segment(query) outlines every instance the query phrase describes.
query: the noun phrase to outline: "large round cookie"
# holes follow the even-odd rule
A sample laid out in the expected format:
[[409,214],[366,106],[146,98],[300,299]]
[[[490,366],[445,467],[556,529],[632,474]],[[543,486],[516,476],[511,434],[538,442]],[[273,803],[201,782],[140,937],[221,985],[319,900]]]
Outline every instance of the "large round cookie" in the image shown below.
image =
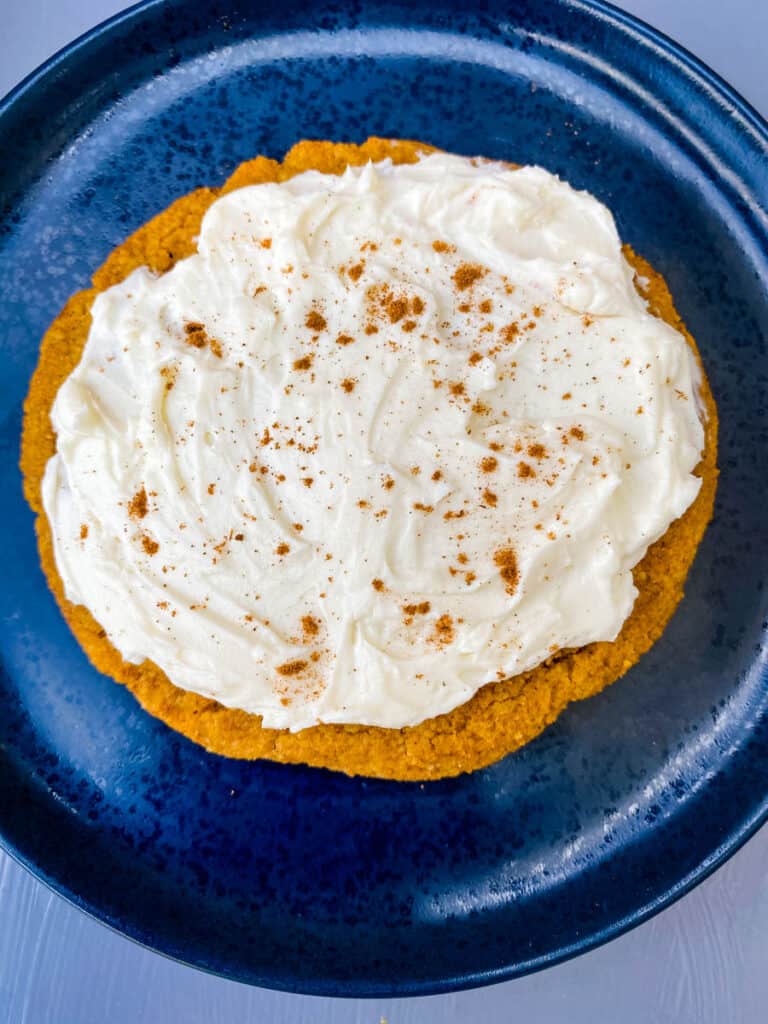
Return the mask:
[[[176,688],[150,660],[138,666],[125,662],[87,609],[66,600],[54,558],[50,527],[43,510],[40,493],[43,471],[56,446],[49,413],[59,387],[77,364],[88,335],[91,305],[97,293],[122,280],[141,264],[161,274],[195,249],[195,239],[204,211],[221,193],[250,184],[284,180],[309,169],[340,174],[347,165],[391,157],[395,163],[412,162],[432,147],[413,142],[372,139],[361,145],[303,141],[292,148],[282,163],[259,157],[240,166],[221,189],[200,189],[176,201],[120,245],[93,276],[93,288],[74,294],[46,333],[25,406],[21,462],[27,499],[37,515],[36,527],[43,570],[68,623],[96,668],[129,687],[146,710],[213,752],[237,758],[262,758],[321,766],[356,774],[404,780],[425,780],[454,775],[487,765],[536,737],[571,701],[591,696],[623,675],[660,636],[683,594],[686,577],[712,512],[717,476],[717,413],[705,376],[701,396],[707,412],[705,452],[697,470],[703,484],[693,505],[648,552],[633,572],[639,597],[617,640],[558,655],[533,671],[484,687],[462,707],[416,726],[399,729],[343,725],[320,725],[297,733],[262,728],[260,718]],[[677,314],[663,278],[627,246],[624,253],[637,272],[638,286],[654,313],[682,332],[699,358],[695,343]]]

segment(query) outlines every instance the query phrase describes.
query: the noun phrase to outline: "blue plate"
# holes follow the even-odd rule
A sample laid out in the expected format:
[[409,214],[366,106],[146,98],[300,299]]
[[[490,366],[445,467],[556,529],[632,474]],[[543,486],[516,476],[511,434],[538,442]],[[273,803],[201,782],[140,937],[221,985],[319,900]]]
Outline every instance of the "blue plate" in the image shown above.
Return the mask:
[[[306,3],[212,2],[171,1],[142,4],[79,40],[20,86],[0,107],[0,197],[5,208],[0,237],[0,456],[5,582],[0,594],[0,829],[6,849],[77,906],[154,949],[231,978],[276,988],[339,995],[428,993],[496,981],[549,965],[606,940],[658,910],[703,878],[755,830],[768,814],[768,689],[765,668],[767,523],[768,137],[765,124],[723,83],[678,47],[606,4],[573,0]],[[536,742],[488,769],[454,780],[418,785],[364,780],[308,768],[233,761],[208,754],[144,713],[128,692],[95,673],[70,635],[44,583],[17,467],[21,406],[41,335],[66,298],[127,234],[188,189],[222,181],[237,163],[260,152],[277,157],[302,136],[360,141],[369,134],[418,138],[457,152],[539,163],[597,194],[615,212],[622,236],[664,273],[702,351],[721,412],[721,480],[715,517],[691,573],[687,595],[665,636],[629,675],[598,697],[574,706]]]

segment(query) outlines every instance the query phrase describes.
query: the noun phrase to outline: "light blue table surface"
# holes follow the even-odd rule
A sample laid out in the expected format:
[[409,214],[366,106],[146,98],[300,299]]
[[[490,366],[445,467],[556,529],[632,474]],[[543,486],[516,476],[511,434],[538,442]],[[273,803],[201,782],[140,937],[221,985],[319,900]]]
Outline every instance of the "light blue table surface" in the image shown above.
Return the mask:
[[[165,959],[126,940],[71,907],[0,852],[0,1024],[353,1024],[380,1024],[454,1024],[458,1022],[549,1024],[766,1024],[768,1020],[768,826],[722,868],[689,895],[647,923],[598,950],[534,976],[480,990],[424,999],[349,1001],[278,994],[217,979]],[[620,5],[679,40],[735,86],[762,113],[768,116],[768,0],[628,0]],[[62,45],[105,18],[130,5],[112,0],[0,0],[0,96]]]

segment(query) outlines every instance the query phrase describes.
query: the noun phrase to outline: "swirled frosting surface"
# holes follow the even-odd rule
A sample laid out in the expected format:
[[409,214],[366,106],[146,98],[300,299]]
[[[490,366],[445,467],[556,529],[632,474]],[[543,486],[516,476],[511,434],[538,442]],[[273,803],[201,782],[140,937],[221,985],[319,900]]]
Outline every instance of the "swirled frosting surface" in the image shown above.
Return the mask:
[[616,638],[635,600],[631,568],[695,498],[700,485],[693,473],[703,447],[697,364],[683,336],[649,313],[633,282],[612,217],[605,206],[538,167],[517,168],[437,153],[411,165],[371,164],[336,177],[309,171],[284,183],[247,187],[220,197],[205,214],[196,253],[159,277],[142,268],[97,297],[83,359],[58,392],[52,417],[58,445],[44,478],[44,501],[67,598],[88,607],[126,661],[157,663],[175,685],[262,716],[264,726],[297,730],[323,721],[403,727],[454,709],[487,683],[534,667],[558,650]]

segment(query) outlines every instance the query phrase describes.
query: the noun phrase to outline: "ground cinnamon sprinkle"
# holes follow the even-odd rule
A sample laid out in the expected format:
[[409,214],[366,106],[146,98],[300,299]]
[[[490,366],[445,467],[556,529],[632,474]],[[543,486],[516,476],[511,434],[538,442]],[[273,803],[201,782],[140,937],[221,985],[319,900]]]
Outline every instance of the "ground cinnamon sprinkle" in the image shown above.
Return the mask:
[[305,671],[309,664],[307,660],[301,659],[294,659],[276,667],[276,672],[280,675],[286,677],[291,677],[299,675]]
[[336,344],[343,346],[349,345],[354,342],[354,338],[348,335],[344,334],[339,334],[336,339]]
[[341,382],[341,386],[344,391],[350,394],[355,388],[356,383],[354,379],[350,378],[346,378]]
[[142,486],[140,490],[134,495],[128,504],[128,515],[134,519],[142,519],[148,514],[148,500],[145,488]]
[[185,322],[184,328],[186,341],[190,346],[201,349],[208,345],[212,353],[218,358],[222,358],[223,352],[221,345],[219,341],[210,337],[202,323],[194,321]]
[[79,535],[81,540],[88,538],[89,528],[87,524],[81,524],[80,529],[80,533]]
[[519,461],[517,468],[517,476],[521,479],[526,479],[536,477],[536,472],[532,466],[524,461]]
[[455,638],[454,624],[451,616],[447,613],[440,616],[434,624],[434,631],[433,640],[441,645],[446,645],[452,643]]
[[539,460],[546,458],[548,453],[546,447],[540,443],[529,444],[527,448],[527,453],[529,457]]
[[515,593],[519,582],[519,572],[517,560],[515,552],[512,547],[506,547],[496,551],[494,555],[494,563],[499,569],[501,578],[504,582],[507,593],[511,595]]
[[491,507],[496,507],[498,500],[497,495],[489,489],[485,489],[482,494],[483,503]]
[[402,607],[403,613],[410,616],[419,615],[427,615],[431,609],[431,605],[429,601],[423,601],[423,602],[404,605]]
[[186,340],[188,344],[194,347],[201,348],[205,347],[207,340],[207,336],[203,324],[196,322],[189,322],[184,325],[184,329],[186,334]]
[[275,552],[279,556],[283,556],[290,552],[290,547],[287,543],[283,542],[276,547]]
[[384,588],[384,584],[382,580],[378,578],[373,578],[371,585],[376,591],[381,592]]
[[481,460],[480,467],[483,472],[489,473],[495,471],[498,466],[498,460],[492,456],[486,456]]
[[348,275],[354,282],[358,281],[364,270],[364,262],[361,262],[351,267],[348,271]]
[[325,318],[316,310],[311,310],[307,315],[305,321],[305,326],[309,329],[318,332],[325,330],[327,323]]
[[314,354],[309,354],[297,359],[293,363],[293,369],[300,371],[304,371],[308,370],[312,367],[314,360]]
[[302,629],[305,637],[313,637],[318,635],[320,629],[320,625],[317,619],[310,615],[304,615],[301,620]]
[[456,247],[444,241],[436,240],[432,242],[432,247],[435,252],[442,253],[456,252]]
[[159,543],[158,543],[146,534],[142,534],[141,541],[142,547],[146,554],[153,556],[159,549]]
[[[409,315],[409,311],[418,316],[425,310],[425,303],[420,296],[409,297],[402,294],[394,294],[389,285],[384,284],[370,286],[366,291],[366,297],[370,321],[364,329],[367,334],[377,333],[378,329],[373,322],[383,316],[392,324],[398,323]],[[414,320],[406,320],[401,328],[407,332],[414,330],[417,325]]]
[[501,329],[501,337],[503,342],[508,343],[512,343],[516,337],[520,334],[519,324],[517,322],[513,322]]
[[580,427],[574,426],[569,431],[570,436],[580,441],[583,441],[585,437],[585,433]]
[[452,278],[458,290],[461,291],[468,289],[487,273],[487,270],[478,264],[462,263],[453,274]]
[[398,323],[408,312],[408,302],[404,297],[390,299],[386,307],[386,312],[391,323]]

